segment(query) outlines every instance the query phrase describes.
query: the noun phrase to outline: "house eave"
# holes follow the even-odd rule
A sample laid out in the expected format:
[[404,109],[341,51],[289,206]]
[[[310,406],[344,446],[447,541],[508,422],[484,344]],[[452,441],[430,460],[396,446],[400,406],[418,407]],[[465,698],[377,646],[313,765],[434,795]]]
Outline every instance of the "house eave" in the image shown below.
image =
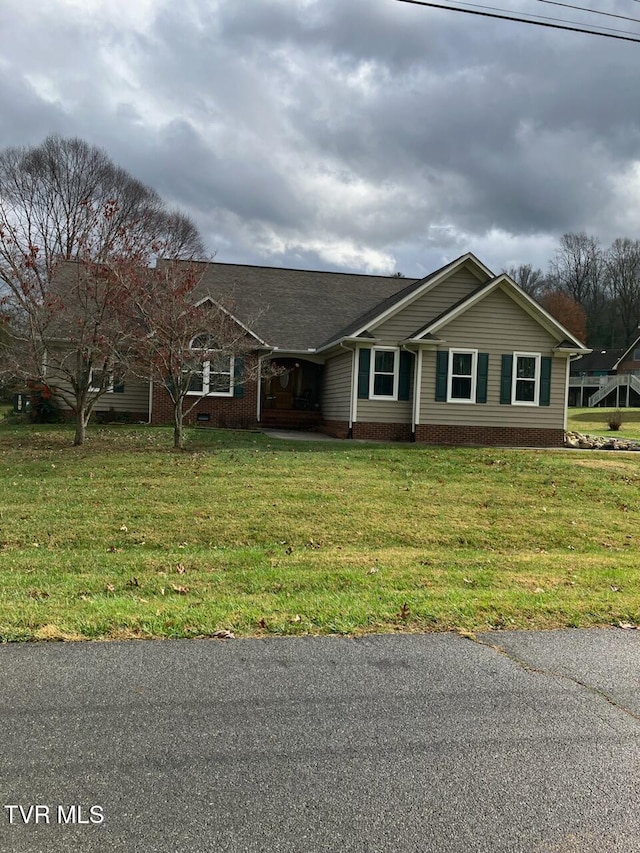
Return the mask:
[[318,348],[314,352],[321,353],[340,347],[344,347],[349,345],[368,344],[374,345],[380,342],[380,339],[372,336],[363,337],[362,334],[358,336],[345,336],[335,340]]
[[489,281],[494,275],[473,253],[468,252],[443,267],[436,276],[432,274],[425,276],[423,284],[372,319],[364,326],[358,329],[354,334],[358,336],[367,330],[374,329],[432,289],[456,269],[464,266],[469,263],[476,267],[476,271],[483,273]]
[[502,274],[452,310],[445,313],[432,323],[426,326],[416,338],[421,340],[428,335],[434,334],[499,288],[512,299],[547,331],[553,337],[562,342],[568,341],[572,347],[572,351],[585,354],[590,351],[580,342],[561,324],[527,294],[506,274]]

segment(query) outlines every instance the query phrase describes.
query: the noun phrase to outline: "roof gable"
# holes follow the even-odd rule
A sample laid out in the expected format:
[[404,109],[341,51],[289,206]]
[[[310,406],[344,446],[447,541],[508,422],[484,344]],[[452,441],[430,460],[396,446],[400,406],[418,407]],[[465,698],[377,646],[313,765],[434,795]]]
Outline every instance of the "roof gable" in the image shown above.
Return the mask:
[[585,353],[590,351],[561,324],[527,294],[506,274],[501,274],[479,286],[474,292],[446,310],[411,336],[411,340],[422,340],[429,334],[433,335],[455,319],[463,314],[494,291],[500,289],[515,302],[554,338],[558,341],[558,348],[568,352]]
[[494,274],[471,253],[466,253],[423,278],[410,283],[404,288],[378,304],[372,307],[366,314],[362,315],[341,329],[339,334],[329,339],[323,344],[322,348],[327,348],[338,343],[346,338],[358,337],[366,331],[371,332],[400,312],[407,309],[413,303],[463,267],[467,269],[482,282],[492,278]]

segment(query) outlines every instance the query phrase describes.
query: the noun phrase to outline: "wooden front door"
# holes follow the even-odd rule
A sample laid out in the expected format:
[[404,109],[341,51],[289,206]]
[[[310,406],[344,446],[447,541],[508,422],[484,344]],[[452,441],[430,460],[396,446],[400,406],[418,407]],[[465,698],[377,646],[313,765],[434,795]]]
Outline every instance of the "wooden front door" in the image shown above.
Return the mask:
[[268,391],[268,396],[271,400],[273,409],[294,409],[294,398],[296,391],[296,375],[298,368],[294,368],[270,379]]

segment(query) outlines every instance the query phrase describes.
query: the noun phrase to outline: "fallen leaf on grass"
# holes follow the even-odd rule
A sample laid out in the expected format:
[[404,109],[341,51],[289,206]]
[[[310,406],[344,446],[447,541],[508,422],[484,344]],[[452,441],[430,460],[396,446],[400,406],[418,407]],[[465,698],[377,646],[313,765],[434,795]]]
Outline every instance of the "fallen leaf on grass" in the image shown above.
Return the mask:
[[31,589],[28,593],[29,597],[37,600],[49,598],[50,594],[48,592],[40,590],[35,589]]
[[189,592],[189,588],[184,586],[171,584],[171,586],[172,590],[178,594],[184,595],[188,593]]
[[375,567],[371,567],[366,574],[371,575],[378,573],[379,569]]
[[227,630],[217,630],[211,635],[215,638],[224,639],[234,639],[235,635],[231,631]]
[[112,584],[108,583],[105,588],[107,592],[115,592],[115,586]]
[[138,588],[140,585],[139,580],[134,576],[127,582],[126,586]]
[[640,630],[640,626],[627,622],[618,622],[618,627],[625,630]]
[[267,624],[264,618],[261,618],[258,622],[258,627],[259,627],[263,630],[267,630]]
[[179,574],[184,574],[186,570],[183,564],[179,563],[176,568],[176,572]]

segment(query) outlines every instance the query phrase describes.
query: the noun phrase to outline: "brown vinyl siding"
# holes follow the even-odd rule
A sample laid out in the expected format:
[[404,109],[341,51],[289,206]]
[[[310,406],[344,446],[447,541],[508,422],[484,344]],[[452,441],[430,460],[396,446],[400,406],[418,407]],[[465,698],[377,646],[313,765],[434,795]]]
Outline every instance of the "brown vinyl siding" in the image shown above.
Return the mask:
[[438,316],[449,307],[475,290],[482,282],[469,270],[462,268],[451,275],[392,317],[375,327],[374,336],[383,343],[389,343],[395,345],[400,341],[412,335],[428,322]]
[[324,367],[322,400],[321,407],[322,414],[325,421],[349,421],[350,416],[352,352],[343,350],[336,356],[327,360]]
[[440,330],[437,335],[446,341],[446,348],[472,348],[489,354],[489,368],[486,404],[453,403],[435,402],[436,364],[436,350],[424,351],[421,392],[420,424],[430,424],[563,429],[564,422],[566,373],[566,361],[564,357],[553,357],[552,362],[550,405],[537,407],[500,404],[501,356],[515,351],[539,353],[543,356],[550,356],[557,341],[504,292],[499,288]]

